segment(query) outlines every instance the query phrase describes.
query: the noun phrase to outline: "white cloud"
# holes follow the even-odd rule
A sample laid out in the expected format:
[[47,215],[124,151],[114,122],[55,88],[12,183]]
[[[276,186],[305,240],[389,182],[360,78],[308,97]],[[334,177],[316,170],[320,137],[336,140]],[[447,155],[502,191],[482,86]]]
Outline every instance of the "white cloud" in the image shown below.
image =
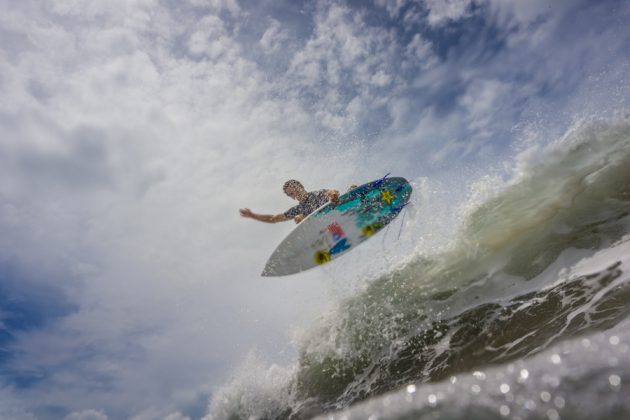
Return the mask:
[[259,42],[262,49],[268,54],[280,52],[289,40],[289,34],[287,30],[282,28],[281,23],[274,19],[273,18],[268,28],[263,34]]
[[445,23],[449,21],[457,21],[470,15],[470,9],[473,2],[472,0],[425,0],[425,5],[429,11],[428,18],[428,23],[433,26],[437,26]]
[[402,9],[410,0],[375,0],[374,2],[377,6],[385,8],[391,17],[397,17]]
[[572,9],[576,7],[576,1],[572,0],[562,0],[556,1],[552,4],[547,1],[543,0],[486,0],[496,12],[500,15],[502,19],[513,19],[522,24],[529,25],[542,17],[559,16],[565,13],[568,9]]
[[178,412],[170,414],[163,419],[165,420],[190,420],[190,417],[184,415]]
[[210,15],[200,20],[197,24],[195,30],[190,37],[188,41],[188,47],[191,54],[198,56],[205,54],[212,60],[216,60],[222,53],[226,53],[232,48],[238,47],[230,41],[224,29],[223,21],[218,16]]
[[492,121],[501,103],[506,102],[505,96],[512,93],[509,84],[496,80],[483,80],[479,79],[472,82],[465,93],[459,99],[459,104],[465,108],[468,120],[468,128],[471,130],[485,129]]
[[397,63],[402,61],[402,65],[406,70],[411,71],[432,65],[435,60],[430,44],[417,34],[407,46],[400,43],[393,31],[384,27],[367,24],[365,15],[342,5],[321,1],[318,5],[314,18],[315,25],[313,33],[304,46],[293,55],[287,75],[292,86],[302,95],[305,89],[324,100],[316,105],[315,113],[324,125],[346,135],[357,130],[368,115],[383,106],[390,98],[392,93],[404,88],[406,81],[397,76]]
[[409,44],[405,48],[405,57],[406,59],[403,63],[403,68],[413,70],[414,68],[427,69],[432,67],[438,63],[438,59],[434,55],[431,42],[425,39],[419,34],[415,34]]
[[[270,325],[287,325],[312,304],[301,300],[306,292],[319,287],[283,281],[263,285],[257,277],[267,255],[289,227],[258,225],[238,217],[237,207],[249,205],[260,211],[279,212],[291,204],[279,191],[283,181],[315,166],[324,153],[304,144],[310,121],[296,104],[265,100],[267,86],[254,64],[241,56],[236,42],[214,14],[198,19],[192,30],[172,31],[194,17],[163,16],[167,11],[155,3],[151,14],[171,21],[165,31],[153,20],[142,29],[126,30],[127,17],[145,9],[147,2],[124,6],[125,11],[76,2],[56,10],[79,18],[70,25],[50,16],[35,2],[29,10],[12,10],[26,24],[11,29],[32,40],[16,60],[1,60],[4,70],[1,136],[0,203],[3,235],[0,242],[3,259],[20,265],[23,272],[71,297],[78,310],[40,330],[14,334],[12,372],[42,376],[39,381],[16,398],[33,404],[62,406],[79,413],[90,407],[104,407],[115,417],[133,414],[163,416],[211,392],[210,384],[226,373],[227,363],[260,339]],[[170,49],[178,39],[193,39],[201,32],[193,58]],[[268,305],[280,291],[293,293],[295,299],[269,311]],[[33,96],[27,86],[35,76],[46,95]],[[326,177],[324,173],[309,177],[313,188]],[[83,21],[88,15],[102,19],[99,27]],[[282,333],[277,331],[268,334],[270,348]],[[287,319],[286,312],[298,312]]]
[[223,10],[227,10],[233,15],[238,15],[241,11],[237,1],[235,0],[189,0],[191,4],[200,7],[204,7],[208,9],[213,12],[219,12]]
[[[471,9],[475,1],[473,0],[397,0],[393,1],[381,0],[374,0],[375,5],[384,8],[392,18],[396,18],[401,17],[401,11],[406,10],[402,16],[404,22],[408,25],[418,24],[423,19],[422,15],[426,15],[426,21],[430,26],[435,27],[465,18],[471,15]],[[476,2],[482,4],[482,0]]]
[[88,410],[83,410],[79,412],[74,412],[67,416],[66,416],[64,420],[106,420],[109,418],[101,411],[90,409]]

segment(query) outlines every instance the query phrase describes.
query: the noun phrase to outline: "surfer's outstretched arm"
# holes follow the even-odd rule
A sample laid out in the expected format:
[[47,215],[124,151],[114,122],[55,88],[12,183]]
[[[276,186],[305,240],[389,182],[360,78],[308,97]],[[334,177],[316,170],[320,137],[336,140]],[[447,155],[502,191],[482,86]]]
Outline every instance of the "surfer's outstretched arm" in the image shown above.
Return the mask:
[[282,214],[273,215],[259,214],[252,212],[249,208],[239,209],[239,211],[242,217],[249,218],[263,222],[270,223],[275,223],[285,221],[290,219],[286,215]]

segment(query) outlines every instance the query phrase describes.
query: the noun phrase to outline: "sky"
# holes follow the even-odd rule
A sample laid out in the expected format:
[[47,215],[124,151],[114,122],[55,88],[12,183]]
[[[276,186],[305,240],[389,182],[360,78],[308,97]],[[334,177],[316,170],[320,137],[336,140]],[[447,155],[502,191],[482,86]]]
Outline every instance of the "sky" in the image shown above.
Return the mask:
[[295,357],[291,337],[333,303],[343,287],[319,270],[277,280],[259,277],[267,257],[293,226],[263,224],[238,217],[240,206],[275,215],[294,204],[280,191],[284,181],[296,177],[309,189],[349,187],[390,173],[440,189],[447,202],[462,202],[472,181],[483,176],[508,174],[514,154],[556,139],[577,120],[627,112],[630,99],[630,3],[620,0],[344,0],[185,0],[0,0],[0,227],[0,418],[135,419],[203,417],[213,394],[252,353],[272,363],[289,363]]

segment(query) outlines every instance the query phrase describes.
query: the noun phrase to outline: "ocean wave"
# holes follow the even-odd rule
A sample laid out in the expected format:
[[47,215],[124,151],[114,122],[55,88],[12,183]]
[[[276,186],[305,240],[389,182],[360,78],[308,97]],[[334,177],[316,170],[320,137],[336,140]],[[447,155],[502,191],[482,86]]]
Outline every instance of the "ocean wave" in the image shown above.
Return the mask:
[[[562,138],[536,153],[543,160],[527,161],[525,152],[515,158],[513,176],[482,201],[470,199],[464,207],[462,225],[447,249],[434,254],[420,251],[395,268],[367,282],[364,288],[341,302],[307,330],[297,344],[298,359],[290,372],[252,390],[253,379],[237,374],[234,382],[225,386],[214,400],[211,418],[304,418],[343,407],[410,384],[435,383],[460,373],[528,358],[572,337],[613,327],[627,317],[630,307],[630,279],[618,250],[628,248],[627,237],[630,230],[630,117],[613,120],[594,120],[577,122]],[[579,266],[599,252],[598,266]]]

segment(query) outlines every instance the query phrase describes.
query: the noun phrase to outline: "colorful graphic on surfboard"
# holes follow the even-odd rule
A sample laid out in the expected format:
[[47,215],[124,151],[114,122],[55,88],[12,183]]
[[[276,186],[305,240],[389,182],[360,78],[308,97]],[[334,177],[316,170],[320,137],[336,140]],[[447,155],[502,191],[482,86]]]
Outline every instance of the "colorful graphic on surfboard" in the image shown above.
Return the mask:
[[398,177],[387,178],[388,174],[381,179],[364,184],[340,196],[337,204],[327,203],[304,219],[278,246],[269,259],[261,276],[281,276],[293,274],[327,263],[350,251],[379,231],[394,219],[408,203],[412,190],[411,186],[404,178]]

